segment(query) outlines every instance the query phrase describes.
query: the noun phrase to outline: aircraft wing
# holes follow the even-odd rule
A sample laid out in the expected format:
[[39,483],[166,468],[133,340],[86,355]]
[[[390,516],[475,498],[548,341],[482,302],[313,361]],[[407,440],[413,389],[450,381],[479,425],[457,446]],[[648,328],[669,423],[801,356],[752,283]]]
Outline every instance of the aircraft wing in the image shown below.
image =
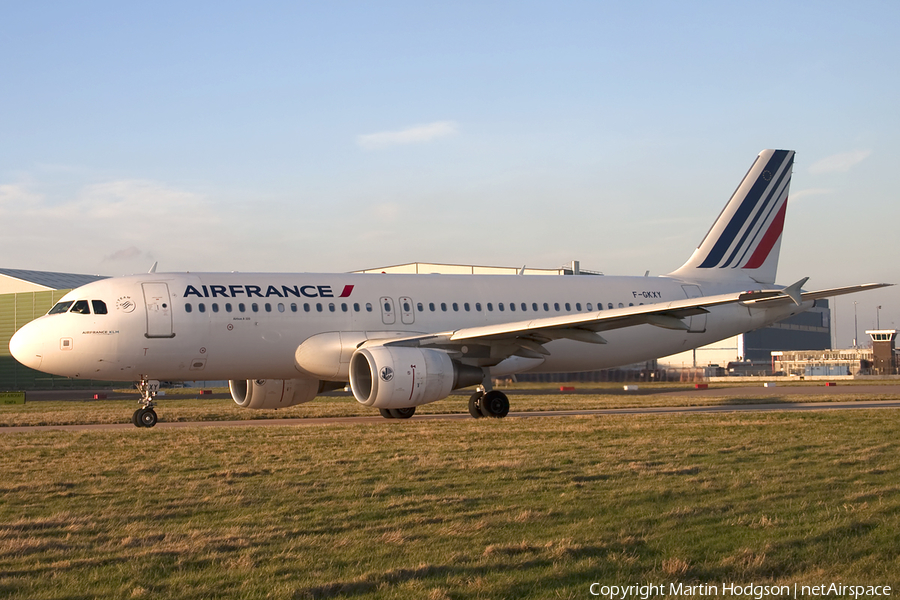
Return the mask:
[[543,344],[558,339],[569,339],[588,343],[607,344],[600,332],[648,324],[667,329],[686,330],[690,327],[683,319],[708,312],[711,307],[740,303],[745,305],[763,307],[768,304],[798,302],[881,287],[887,284],[868,284],[797,294],[805,279],[782,290],[759,290],[693,298],[614,309],[464,328],[458,330],[405,337],[375,343],[389,345],[438,348],[453,352],[460,352],[467,357],[484,359],[486,364],[514,355],[535,358],[549,355]]
[[[892,286],[894,284],[880,283],[869,283],[828,289],[810,292],[803,292],[799,295],[802,301],[808,301],[826,298],[884,287]],[[769,303],[783,301],[783,298],[775,297],[771,298],[760,298],[748,301],[747,304],[759,306],[760,305],[765,306]]]
[[795,303],[883,287],[891,284],[867,284],[810,292],[797,293],[805,279],[782,290],[759,290],[710,296],[569,315],[534,319],[460,329],[432,334],[405,337],[377,343],[389,345],[439,348],[452,352],[460,352],[467,357],[489,359],[486,363],[494,363],[513,355],[531,358],[538,358],[551,354],[542,345],[555,339],[569,339],[588,343],[607,344],[600,332],[647,324],[667,329],[687,330],[686,317],[707,313],[711,307],[738,303],[762,308],[777,303]]

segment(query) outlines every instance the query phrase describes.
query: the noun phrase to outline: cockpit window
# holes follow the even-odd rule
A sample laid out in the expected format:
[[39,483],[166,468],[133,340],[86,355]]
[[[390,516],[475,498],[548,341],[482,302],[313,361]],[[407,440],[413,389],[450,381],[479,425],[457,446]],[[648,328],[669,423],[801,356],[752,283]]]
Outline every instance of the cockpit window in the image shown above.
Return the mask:
[[107,307],[104,301],[98,300],[92,300],[91,303],[93,310],[94,315],[104,315],[108,313]]
[[78,300],[80,301],[75,301],[70,311],[70,312],[74,313],[83,314],[90,314],[90,310],[89,305],[87,300]]
[[73,303],[73,301],[67,301],[63,302],[59,302],[50,310],[48,314],[58,314],[67,312]]

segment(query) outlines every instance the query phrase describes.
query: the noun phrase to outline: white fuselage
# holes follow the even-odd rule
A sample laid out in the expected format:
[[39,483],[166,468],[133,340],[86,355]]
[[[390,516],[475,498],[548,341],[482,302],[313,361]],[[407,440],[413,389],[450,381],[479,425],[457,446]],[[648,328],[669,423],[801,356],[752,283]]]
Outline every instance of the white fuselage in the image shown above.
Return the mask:
[[[148,274],[102,280],[71,291],[62,301],[87,301],[90,311],[49,314],[25,326],[10,343],[16,357],[26,365],[50,373],[77,378],[130,381],[148,377],[165,380],[288,379],[307,376],[295,364],[295,352],[305,340],[322,333],[354,334],[359,339],[453,331],[461,328],[522,321],[679,300],[695,296],[740,291],[739,284],[699,284],[663,277],[426,275],[363,274],[275,274],[205,273],[201,274]],[[546,344],[549,355],[542,358],[510,357],[491,368],[491,373],[584,371],[629,364],[679,352],[769,324],[810,308],[810,303],[764,309],[735,304],[710,308],[709,314],[688,317],[689,331],[666,329],[647,324],[602,332],[605,344],[559,339]],[[334,381],[345,381],[345,370],[333,375]]]

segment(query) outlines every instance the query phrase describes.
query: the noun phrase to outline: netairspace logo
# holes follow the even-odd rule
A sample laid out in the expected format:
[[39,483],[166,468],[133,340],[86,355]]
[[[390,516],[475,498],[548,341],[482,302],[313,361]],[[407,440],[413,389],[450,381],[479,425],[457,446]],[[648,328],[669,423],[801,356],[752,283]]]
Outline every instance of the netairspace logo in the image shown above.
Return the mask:
[[870,598],[887,597],[892,595],[892,587],[882,585],[854,585],[839,583],[830,583],[815,585],[805,585],[797,583],[790,585],[771,585],[726,583],[716,584],[687,584],[681,583],[657,584],[607,585],[595,582],[590,585],[590,596],[609,598],[609,600],[624,600],[635,598],[646,600],[651,598],[673,596],[739,598],[761,600],[771,597],[811,598],[828,597]]

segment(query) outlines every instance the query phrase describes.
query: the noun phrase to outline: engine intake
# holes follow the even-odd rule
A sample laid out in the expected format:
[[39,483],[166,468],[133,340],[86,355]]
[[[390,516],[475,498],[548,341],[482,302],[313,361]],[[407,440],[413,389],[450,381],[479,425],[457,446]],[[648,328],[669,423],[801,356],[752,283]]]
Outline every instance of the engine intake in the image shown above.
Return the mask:
[[318,380],[306,379],[280,380],[260,380],[229,380],[229,389],[234,400],[240,407],[254,409],[272,409],[283,408],[311,401],[319,393],[322,386]]
[[453,361],[447,352],[439,350],[392,346],[375,346],[357,350],[350,359],[350,383],[355,398],[364,405],[376,408],[393,409],[417,406],[446,398],[452,390],[481,383],[484,376],[482,369]]

